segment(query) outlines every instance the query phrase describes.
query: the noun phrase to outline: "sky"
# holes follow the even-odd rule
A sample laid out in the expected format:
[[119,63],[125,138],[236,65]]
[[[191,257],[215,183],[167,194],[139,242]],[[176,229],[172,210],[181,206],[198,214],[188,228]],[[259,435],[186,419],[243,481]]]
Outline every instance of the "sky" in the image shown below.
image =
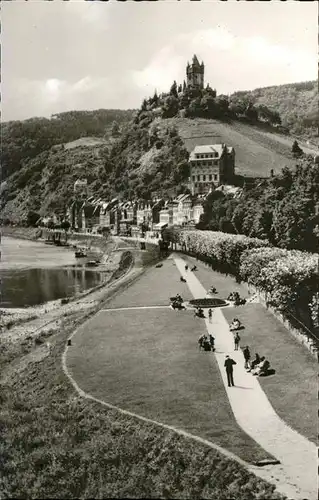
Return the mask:
[[144,97],[152,96],[156,88],[158,92],[168,91],[173,81],[183,83],[187,61],[192,59],[194,52],[205,65],[205,82],[216,88],[218,94],[229,94],[237,90],[248,90],[260,87],[318,79],[318,2],[279,1],[257,2],[205,0],[200,1],[180,0],[164,0],[149,2],[118,1],[112,0],[108,2],[73,0],[66,2],[55,0],[51,2],[32,0],[26,1],[1,2],[2,15],[1,32],[2,36],[1,81],[2,121],[26,119],[35,116],[49,117],[55,113],[71,110],[88,110],[104,108],[126,109],[139,107]]

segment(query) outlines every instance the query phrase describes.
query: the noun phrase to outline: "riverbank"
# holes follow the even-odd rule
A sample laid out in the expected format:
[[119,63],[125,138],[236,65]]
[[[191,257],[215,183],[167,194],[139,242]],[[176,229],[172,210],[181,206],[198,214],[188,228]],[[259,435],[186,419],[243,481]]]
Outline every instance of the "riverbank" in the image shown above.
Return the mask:
[[[116,246],[112,237],[107,238],[95,235],[76,233],[67,233],[67,245],[63,245],[59,246],[55,245],[46,245],[46,249],[50,248],[61,251],[61,255],[67,255],[69,256],[62,265],[67,265],[75,261],[70,256],[74,256],[74,250],[77,248],[85,248],[87,256],[87,260],[93,260],[98,259],[102,266],[105,261],[108,253],[110,253]],[[2,226],[0,230],[2,237],[12,238],[20,240],[26,240],[35,242],[35,244],[40,243],[42,244],[46,242],[48,234],[44,230],[37,228],[28,228],[20,227]],[[99,270],[95,266],[94,270]]]
[[0,334],[1,338],[0,355],[0,364],[6,364],[20,354],[31,351],[35,344],[39,345],[48,339],[60,329],[65,327],[68,323],[67,319],[75,315],[84,313],[88,314],[93,311],[99,306],[100,302],[106,299],[113,290],[114,285],[132,270],[134,275],[134,257],[131,252],[121,248],[120,252],[114,251],[109,257],[106,264],[111,277],[105,282],[91,289],[83,291],[68,299],[61,299],[48,302],[39,306],[29,307],[25,309],[20,308],[14,309],[0,309]]

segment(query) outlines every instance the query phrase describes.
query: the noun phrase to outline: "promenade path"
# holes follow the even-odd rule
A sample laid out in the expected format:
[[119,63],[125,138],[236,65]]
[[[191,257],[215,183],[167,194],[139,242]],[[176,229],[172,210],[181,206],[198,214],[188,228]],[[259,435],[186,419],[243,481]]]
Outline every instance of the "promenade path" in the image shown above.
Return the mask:
[[[241,351],[234,351],[233,335],[229,330],[229,326],[220,308],[214,308],[212,320],[205,319],[207,331],[215,337],[216,350],[215,354],[229,400],[236,420],[242,429],[266,450],[280,461],[280,465],[267,466],[267,473],[271,470],[272,475],[275,480],[291,487],[291,497],[295,499],[306,499],[311,500],[317,498],[318,494],[317,485],[317,449],[315,445],[291,428],[277,415],[259,384],[258,378],[247,372],[244,367],[244,359]],[[175,255],[171,255],[181,275],[187,279],[187,284],[194,298],[202,298],[206,296],[206,290],[192,271],[185,271],[186,261]],[[234,375],[235,387],[228,387],[226,374],[224,366],[225,357],[228,353],[237,363],[234,369]]]

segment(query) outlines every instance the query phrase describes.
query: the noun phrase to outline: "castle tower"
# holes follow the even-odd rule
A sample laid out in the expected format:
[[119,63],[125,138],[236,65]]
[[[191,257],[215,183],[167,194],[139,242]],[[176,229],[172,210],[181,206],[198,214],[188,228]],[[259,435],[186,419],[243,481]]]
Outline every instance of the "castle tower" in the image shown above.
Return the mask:
[[190,87],[194,87],[202,89],[204,88],[204,63],[200,64],[196,55],[193,56],[192,64],[187,64],[186,72],[187,78],[187,86]]

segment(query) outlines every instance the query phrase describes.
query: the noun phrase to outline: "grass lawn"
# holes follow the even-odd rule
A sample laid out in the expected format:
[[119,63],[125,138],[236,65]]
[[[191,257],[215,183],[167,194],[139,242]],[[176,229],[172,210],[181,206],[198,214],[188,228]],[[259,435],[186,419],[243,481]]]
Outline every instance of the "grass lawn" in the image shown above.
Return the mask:
[[62,370],[61,355],[66,339],[83,313],[79,312],[66,319],[56,338],[52,340],[54,347],[50,356],[39,361],[21,358],[21,366],[15,360],[11,376],[1,380],[0,391],[1,408],[0,415],[0,426],[3,430],[0,445],[1,464],[0,489],[2,498],[167,498],[195,498],[221,500],[239,497],[243,500],[265,499],[272,500],[283,500],[272,485],[250,473],[247,469],[223,456],[217,451],[163,428],[141,421],[82,398],[77,394]]
[[318,405],[317,396],[318,387],[317,382],[318,367],[316,361],[306,348],[301,345],[277,319],[260,304],[249,304],[236,308],[224,308],[222,311],[227,321],[231,321],[235,315],[244,323],[245,329],[241,331],[241,345],[249,345],[252,357],[258,352],[260,356],[264,355],[270,362],[271,368],[276,370],[276,374],[266,377],[259,377],[260,383],[271,403],[278,414],[285,422],[313,442],[317,443],[317,433],[318,429],[317,410]]
[[169,305],[169,300],[171,296],[175,296],[178,292],[186,300],[193,298],[186,283],[180,282],[180,274],[175,265],[174,260],[169,258],[163,262],[163,266],[159,268],[153,267],[146,271],[146,273],[135,283],[133,287],[129,287],[120,294],[115,295],[106,305],[107,308],[128,307],[158,305]]
[[207,265],[203,262],[192,257],[180,253],[179,256],[184,260],[191,266],[196,265],[198,270],[194,272],[196,276],[207,291],[213,284],[216,288],[218,293],[214,297],[222,299],[226,299],[231,291],[238,291],[241,297],[248,297],[248,291],[246,283],[240,284],[236,283],[236,280],[232,276],[219,273],[213,270]]
[[[197,345],[198,336],[206,329],[204,323],[194,317],[190,311],[175,312],[170,309],[145,309],[125,311],[103,311],[92,319],[90,323],[78,331],[68,352],[67,361],[68,367],[81,388],[88,393],[100,399],[148,418],[180,428],[198,436],[205,438],[228,449],[247,461],[256,461],[270,456],[238,427],[231,410],[214,355],[208,352],[199,351]],[[130,291],[134,297],[135,284]]]

